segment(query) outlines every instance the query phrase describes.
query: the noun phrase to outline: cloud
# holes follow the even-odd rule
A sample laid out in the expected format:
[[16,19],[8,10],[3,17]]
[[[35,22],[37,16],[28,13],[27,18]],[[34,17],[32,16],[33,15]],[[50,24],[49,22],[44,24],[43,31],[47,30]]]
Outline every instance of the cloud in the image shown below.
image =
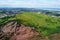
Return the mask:
[[0,0],[0,7],[26,7],[39,8],[60,8],[60,0],[37,0],[39,1],[35,0]]

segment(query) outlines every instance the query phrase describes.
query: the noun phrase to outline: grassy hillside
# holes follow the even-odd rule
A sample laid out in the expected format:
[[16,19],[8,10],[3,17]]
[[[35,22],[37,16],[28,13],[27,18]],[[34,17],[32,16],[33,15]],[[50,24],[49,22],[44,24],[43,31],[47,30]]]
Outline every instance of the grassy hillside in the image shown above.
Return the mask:
[[9,22],[13,21],[15,19],[14,16],[10,16],[12,17],[8,17],[0,18],[0,26],[3,26]]
[[37,31],[42,32],[42,35],[46,36],[56,33],[60,33],[60,19],[58,18],[54,18],[50,16],[48,16],[44,14],[39,14],[32,12],[26,12],[22,14],[17,14],[15,18],[15,16],[8,17],[0,18],[0,27],[2,24],[2,26],[8,23],[9,22],[14,21],[16,17],[16,21],[17,20],[19,24],[24,24],[24,25],[32,27],[36,29]]
[[56,33],[60,33],[60,19],[56,18],[53,18],[44,14],[38,14],[30,12],[31,13],[28,12],[26,12],[22,14],[18,14],[17,13],[16,18],[18,22],[18,23],[23,24],[28,26],[33,27],[38,31],[41,31],[42,33],[42,35],[46,36]]

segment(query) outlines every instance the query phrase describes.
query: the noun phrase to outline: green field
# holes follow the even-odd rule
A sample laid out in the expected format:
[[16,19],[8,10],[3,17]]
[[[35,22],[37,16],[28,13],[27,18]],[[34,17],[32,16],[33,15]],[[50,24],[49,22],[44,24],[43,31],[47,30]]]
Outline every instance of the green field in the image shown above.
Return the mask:
[[24,25],[32,27],[36,29],[37,31],[42,32],[42,35],[47,36],[48,36],[55,33],[60,33],[60,19],[58,18],[54,18],[50,16],[43,14],[39,14],[32,12],[26,12],[22,14],[18,14],[17,13],[16,18],[19,24],[24,24]]

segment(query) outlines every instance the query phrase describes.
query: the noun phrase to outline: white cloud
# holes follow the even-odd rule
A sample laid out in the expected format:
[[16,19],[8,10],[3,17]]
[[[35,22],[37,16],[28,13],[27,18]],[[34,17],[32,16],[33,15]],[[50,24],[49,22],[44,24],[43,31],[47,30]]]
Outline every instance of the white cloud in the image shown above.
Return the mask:
[[33,1],[35,0],[31,1],[33,0],[26,1],[28,0],[4,0],[6,1],[1,0],[0,3],[0,7],[32,7],[41,8],[42,6],[42,8],[46,7],[50,8],[54,7],[52,8],[60,8],[60,0],[54,0],[56,1],[52,0],[54,1],[50,0],[49,1],[47,0],[37,0]]

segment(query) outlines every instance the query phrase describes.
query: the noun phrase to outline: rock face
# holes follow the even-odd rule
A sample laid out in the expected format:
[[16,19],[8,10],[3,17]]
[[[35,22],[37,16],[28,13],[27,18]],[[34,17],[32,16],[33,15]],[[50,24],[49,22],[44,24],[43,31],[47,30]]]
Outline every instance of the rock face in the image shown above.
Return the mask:
[[33,31],[30,27],[26,27],[23,25],[22,25],[17,29],[16,34],[15,33],[11,40],[12,40],[15,36],[16,40],[28,40],[33,38],[38,35],[39,35],[39,33],[35,31]]
[[29,27],[25,26],[21,24],[21,26],[16,23],[18,22],[13,21],[15,22],[11,22],[4,26],[1,31],[0,34],[0,40],[37,40],[37,38],[36,38],[40,33]]
[[2,28],[2,30],[4,33],[8,33],[11,32],[9,33],[15,32],[16,26],[17,26],[17,22],[13,22],[9,23]]

